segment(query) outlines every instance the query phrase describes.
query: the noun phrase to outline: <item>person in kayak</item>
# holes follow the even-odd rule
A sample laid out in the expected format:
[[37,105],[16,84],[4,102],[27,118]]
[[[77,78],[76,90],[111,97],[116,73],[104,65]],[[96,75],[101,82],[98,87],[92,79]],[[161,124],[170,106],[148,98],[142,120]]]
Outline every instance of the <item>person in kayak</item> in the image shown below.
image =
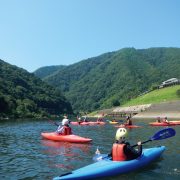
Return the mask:
[[160,117],[157,117],[156,122],[161,123],[161,121]]
[[98,117],[96,121],[99,122],[103,122],[103,118],[99,117]]
[[111,122],[118,122],[114,117]]
[[130,116],[127,116],[126,121],[127,122],[123,125],[132,125],[132,119],[131,121]]
[[87,115],[85,114],[83,122],[88,122]]
[[80,116],[77,116],[77,121],[80,125],[83,121]]
[[169,123],[169,120],[168,122],[167,117],[165,117],[162,121],[162,122]]
[[69,122],[70,122],[68,118],[67,120],[67,116],[64,116],[64,119],[62,121],[62,127],[60,124],[56,132],[61,135],[68,135],[72,134],[72,131],[70,125],[69,127]]
[[131,145],[130,147],[130,143],[126,142],[125,141],[126,138],[128,134],[127,130],[124,128],[119,128],[116,133],[116,141],[113,145],[111,153],[108,155],[111,156],[113,161],[123,161],[135,159],[139,157],[142,153],[142,148],[141,141],[138,142],[138,150],[135,150]]

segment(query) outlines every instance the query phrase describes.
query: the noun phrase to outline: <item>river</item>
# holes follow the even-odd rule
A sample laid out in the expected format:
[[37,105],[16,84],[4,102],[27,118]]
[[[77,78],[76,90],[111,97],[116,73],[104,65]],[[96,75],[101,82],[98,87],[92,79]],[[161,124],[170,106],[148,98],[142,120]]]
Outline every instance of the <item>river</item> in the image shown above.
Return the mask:
[[[0,179],[5,180],[45,180],[52,179],[52,178],[89,164],[93,162],[92,158],[98,146],[101,153],[109,153],[111,149],[115,134],[117,128],[110,124],[95,126],[71,126],[75,135],[92,138],[93,142],[89,144],[78,144],[58,142],[43,140],[41,137],[41,132],[48,132],[56,130],[56,126],[48,121],[32,120],[24,120],[8,121],[0,121]],[[166,150],[159,159],[148,166],[134,172],[122,175],[107,178],[103,178],[103,180],[114,180],[118,179],[125,180],[153,180],[161,180],[159,179],[168,180],[173,180],[180,179],[180,126],[172,126],[176,131],[176,136],[167,139],[150,142],[143,145],[144,148],[152,147],[158,145],[162,145],[166,146]],[[129,130],[129,134],[128,141],[133,144],[140,140],[145,141],[155,134],[159,130],[164,127],[152,127],[148,125],[149,120],[136,120],[133,124],[144,126],[141,128],[136,128]]]

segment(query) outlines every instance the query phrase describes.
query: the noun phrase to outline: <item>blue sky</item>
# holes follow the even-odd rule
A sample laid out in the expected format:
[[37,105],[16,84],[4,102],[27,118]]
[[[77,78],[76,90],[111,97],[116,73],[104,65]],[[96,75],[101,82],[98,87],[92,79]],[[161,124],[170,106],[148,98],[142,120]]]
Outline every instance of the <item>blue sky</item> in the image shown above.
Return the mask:
[[59,65],[68,65],[88,58],[97,56],[106,52],[115,51],[125,47],[134,47],[138,49],[154,47],[180,47],[180,0],[91,0],[0,0],[0,59],[23,68],[31,72],[42,66]]

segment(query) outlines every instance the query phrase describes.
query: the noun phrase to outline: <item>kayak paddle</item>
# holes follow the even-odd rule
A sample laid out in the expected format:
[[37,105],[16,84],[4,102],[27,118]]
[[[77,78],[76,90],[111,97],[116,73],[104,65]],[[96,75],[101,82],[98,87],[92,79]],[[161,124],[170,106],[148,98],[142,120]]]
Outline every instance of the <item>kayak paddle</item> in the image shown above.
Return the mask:
[[58,123],[54,122],[56,121],[49,120],[50,123],[55,125],[58,126],[59,126]]
[[[151,141],[156,140],[160,140],[172,137],[173,135],[174,137],[176,133],[174,129],[172,128],[167,128],[163,129],[159,131],[155,134],[153,135],[155,136],[153,136],[148,140],[141,143],[142,144],[144,144]],[[135,147],[139,145],[136,145],[138,144],[134,145],[131,147]]]

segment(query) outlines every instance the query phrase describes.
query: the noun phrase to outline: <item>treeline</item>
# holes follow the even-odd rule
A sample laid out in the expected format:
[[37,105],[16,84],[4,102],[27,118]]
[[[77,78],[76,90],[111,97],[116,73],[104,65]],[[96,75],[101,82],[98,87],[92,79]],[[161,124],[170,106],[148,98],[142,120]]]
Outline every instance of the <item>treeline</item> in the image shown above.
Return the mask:
[[[125,48],[115,52],[107,53],[97,57],[87,59],[69,66],[57,69],[50,74],[44,73],[42,79],[51,85],[57,87],[64,92],[66,97],[71,103],[74,111],[93,111],[98,109],[109,108],[113,106],[118,106],[123,104],[131,99],[148,90],[155,89],[161,82],[173,77],[180,78],[180,48],[158,48],[142,49],[138,50],[133,48]],[[34,73],[37,75],[39,70]],[[41,72],[44,71],[42,67]]]
[[72,109],[71,105],[61,93],[60,91],[56,89],[44,82],[40,79],[36,77],[31,73],[29,73],[25,70],[9,64],[1,60],[0,61],[0,118],[6,118],[4,117],[15,118],[20,118],[25,117],[29,118],[36,117],[46,117],[50,115],[58,115],[62,113],[72,113]]

